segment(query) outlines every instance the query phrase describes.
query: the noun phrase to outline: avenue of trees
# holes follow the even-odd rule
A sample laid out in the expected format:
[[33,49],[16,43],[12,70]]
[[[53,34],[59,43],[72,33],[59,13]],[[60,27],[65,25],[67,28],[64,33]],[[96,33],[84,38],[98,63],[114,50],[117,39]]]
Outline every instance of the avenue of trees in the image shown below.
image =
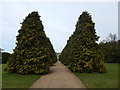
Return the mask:
[[95,42],[98,41],[99,37],[99,36],[96,35],[96,32],[94,28],[95,24],[92,20],[92,19],[88,12],[87,13],[86,11],[82,13],[78,19],[76,26],[76,28],[73,34],[70,36],[68,42],[67,40],[67,44],[61,53],[60,57],[60,61],[64,64],[68,66],[73,72],[106,72],[106,69],[104,65],[104,58],[102,54],[99,49],[99,45]]
[[23,20],[22,25],[18,32],[18,36],[17,34],[16,39],[17,40],[15,49],[14,49],[12,54],[7,53],[3,53],[1,52],[4,49],[0,48],[0,55],[2,53],[2,54],[1,58],[4,60],[0,63],[6,63],[7,61],[7,67],[6,65],[5,71],[21,74],[43,74],[48,73],[49,70],[52,65],[59,59],[63,64],[68,66],[71,71],[76,72],[85,72],[89,73],[94,72],[106,72],[106,69],[104,65],[104,62],[113,63],[119,63],[120,61],[120,40],[116,41],[116,35],[114,34],[110,34],[107,39],[103,41],[98,44],[97,42],[99,38],[99,36],[97,36],[95,28],[95,24],[92,20],[91,15],[86,11],[83,12],[78,19],[75,30],[71,36],[69,38],[66,45],[61,53],[57,53],[57,57],[49,38],[46,36],[42,22],[38,13],[39,12],[33,12],[31,13]]
[[14,50],[13,49],[13,54],[11,54],[9,60],[5,69],[5,71],[16,73],[23,74],[44,74],[48,72],[50,67],[55,63],[57,59],[56,54],[51,43],[49,39],[46,35],[44,31],[44,26],[43,28],[42,21],[40,19],[40,15],[39,17],[38,12],[32,12],[27,16],[21,24],[22,24],[21,29],[18,31],[19,33],[16,40],[17,40],[16,46]]

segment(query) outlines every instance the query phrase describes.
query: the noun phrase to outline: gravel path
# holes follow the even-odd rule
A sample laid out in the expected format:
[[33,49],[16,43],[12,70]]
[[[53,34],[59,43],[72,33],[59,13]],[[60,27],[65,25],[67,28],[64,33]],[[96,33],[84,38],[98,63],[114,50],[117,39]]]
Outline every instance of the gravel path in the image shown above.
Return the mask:
[[31,86],[30,88],[85,88],[85,85],[78,79],[80,78],[77,78],[67,67],[66,69],[66,65],[65,67],[60,61],[58,61],[54,64],[55,65],[51,67],[49,73],[46,75],[44,75]]

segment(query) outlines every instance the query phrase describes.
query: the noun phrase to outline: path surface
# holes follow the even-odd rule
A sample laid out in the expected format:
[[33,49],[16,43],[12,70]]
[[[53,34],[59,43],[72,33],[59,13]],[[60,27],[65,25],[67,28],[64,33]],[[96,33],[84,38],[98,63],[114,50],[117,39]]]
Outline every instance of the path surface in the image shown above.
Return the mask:
[[58,61],[54,64],[55,65],[51,67],[49,73],[46,75],[44,75],[31,86],[30,88],[85,88],[85,85],[78,79],[80,78],[77,78],[67,67],[66,69],[66,65],[65,67],[60,61]]

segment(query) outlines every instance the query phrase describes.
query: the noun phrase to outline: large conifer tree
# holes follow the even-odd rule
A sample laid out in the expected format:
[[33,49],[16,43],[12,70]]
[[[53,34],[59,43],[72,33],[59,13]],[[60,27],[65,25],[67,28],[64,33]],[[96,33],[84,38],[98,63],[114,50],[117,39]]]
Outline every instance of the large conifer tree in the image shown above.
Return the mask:
[[105,72],[104,62],[104,58],[99,51],[98,46],[99,45],[95,42],[100,38],[96,35],[96,32],[94,28],[95,24],[92,20],[91,17],[88,12],[87,13],[86,11],[82,13],[78,19],[78,23],[77,21],[75,32],[71,36],[67,42],[67,44],[63,50],[60,56],[60,61],[65,64],[68,65],[69,65],[69,67],[72,71],[79,72]]
[[51,43],[50,42],[49,38],[47,38],[45,34],[43,24],[42,26],[42,21],[40,19],[40,15],[39,17],[38,12],[33,12],[29,14],[23,22],[20,30],[18,31],[19,33],[17,37],[17,41],[16,45],[17,45],[14,50],[13,54],[10,56],[9,61],[5,70],[9,71],[7,72],[12,72],[22,74],[30,74],[28,73],[37,74],[43,74],[48,72],[51,65],[55,62],[56,62],[57,58],[56,59],[56,54]]

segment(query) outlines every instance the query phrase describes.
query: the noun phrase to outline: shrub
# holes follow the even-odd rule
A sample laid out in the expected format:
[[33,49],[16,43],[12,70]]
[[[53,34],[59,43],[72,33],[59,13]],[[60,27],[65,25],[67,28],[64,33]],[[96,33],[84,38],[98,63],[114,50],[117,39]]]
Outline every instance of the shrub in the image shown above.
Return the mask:
[[87,13],[86,11],[82,13],[78,19],[78,22],[77,22],[75,31],[71,36],[67,42],[67,44],[63,50],[60,56],[60,61],[66,65],[68,65],[71,70],[75,72],[105,72],[106,70],[104,66],[104,58],[102,54],[101,53],[98,48],[99,48],[97,43],[96,42],[99,38],[96,34],[96,32],[94,28],[95,24],[91,19],[91,17],[88,13],[88,11]]
[[43,24],[42,26],[42,21],[40,19],[40,15],[39,17],[38,12],[33,12],[29,14],[23,22],[21,28],[18,32],[19,32],[18,36],[16,37],[17,39],[17,45],[13,51],[15,52],[11,55],[10,56],[9,61],[5,70],[9,72],[17,73],[22,74],[30,74],[28,73],[37,74],[44,74],[48,72],[51,65],[56,62],[57,59],[56,54],[51,43],[50,42],[49,38],[47,38],[45,34]]

